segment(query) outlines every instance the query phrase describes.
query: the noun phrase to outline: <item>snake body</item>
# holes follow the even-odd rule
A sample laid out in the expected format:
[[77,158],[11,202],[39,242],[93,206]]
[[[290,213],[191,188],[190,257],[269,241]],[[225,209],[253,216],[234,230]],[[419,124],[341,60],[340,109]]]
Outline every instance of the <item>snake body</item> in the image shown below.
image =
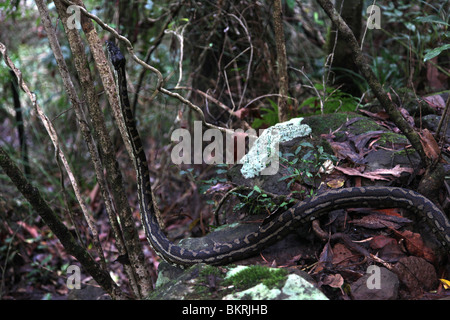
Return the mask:
[[417,215],[425,222],[447,252],[450,252],[450,224],[448,219],[436,205],[428,199],[417,192],[403,188],[379,186],[375,187],[356,187],[331,190],[298,203],[289,209],[262,224],[257,231],[248,234],[244,237],[236,239],[223,243],[216,243],[210,248],[199,250],[192,250],[180,247],[169,240],[161,229],[156,216],[152,196],[147,159],[143,147],[130,106],[127,91],[127,83],[125,71],[125,58],[117,47],[112,42],[107,42],[108,49],[111,61],[117,73],[122,112],[128,137],[132,148],[132,157],[136,171],[138,194],[142,223],[149,242],[156,252],[165,260],[170,263],[183,266],[189,266],[197,263],[218,264],[224,264],[241,259],[256,253],[268,245],[275,242],[300,225],[316,219],[332,210],[354,207],[371,207],[378,208],[401,207]]

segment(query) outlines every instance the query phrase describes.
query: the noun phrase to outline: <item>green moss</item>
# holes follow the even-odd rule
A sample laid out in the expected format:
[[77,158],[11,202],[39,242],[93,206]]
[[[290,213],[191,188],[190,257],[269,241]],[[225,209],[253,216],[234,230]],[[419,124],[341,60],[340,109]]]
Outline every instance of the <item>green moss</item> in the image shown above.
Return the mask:
[[317,115],[305,117],[302,123],[309,125],[312,129],[312,132],[314,135],[327,134],[331,131],[334,131],[340,127],[344,123],[348,120],[355,117],[360,116],[353,113],[334,113],[332,114]]
[[373,120],[362,115],[350,112],[340,112],[331,114],[317,115],[305,117],[302,123],[309,125],[312,129],[312,133],[315,135],[327,134],[331,131],[335,131],[343,125],[349,120],[355,118],[360,118],[348,126],[352,128],[352,133],[356,135],[371,131],[382,130],[384,129]]
[[379,141],[378,139],[378,144],[382,146],[390,146],[393,144],[403,144],[408,142],[406,138],[403,135],[391,132],[386,132],[382,134],[381,135]]
[[348,127],[351,127],[351,132],[356,135],[366,133],[371,131],[375,131],[384,130],[382,126],[381,126],[371,119],[365,117],[355,122],[350,126]]
[[216,276],[218,277],[223,275],[221,270],[218,268],[210,265],[206,265],[205,267],[201,269],[200,273],[199,273],[201,277]]
[[266,267],[258,265],[243,268],[225,279],[226,284],[231,284],[240,289],[251,287],[256,285],[260,283],[264,284],[269,289],[276,287],[281,288],[286,280],[287,271],[283,269],[278,269]]
[[393,156],[410,156],[416,153],[415,149],[411,148],[407,148],[409,149],[404,149],[393,152]]

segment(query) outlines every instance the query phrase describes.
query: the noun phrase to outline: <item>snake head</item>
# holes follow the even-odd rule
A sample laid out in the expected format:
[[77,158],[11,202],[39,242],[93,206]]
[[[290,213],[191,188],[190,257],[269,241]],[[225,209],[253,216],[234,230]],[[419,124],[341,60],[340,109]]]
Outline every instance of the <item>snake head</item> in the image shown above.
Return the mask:
[[125,58],[118,47],[111,41],[106,41],[107,48],[110,55],[110,58],[113,65],[116,70],[117,70],[125,65],[126,60]]

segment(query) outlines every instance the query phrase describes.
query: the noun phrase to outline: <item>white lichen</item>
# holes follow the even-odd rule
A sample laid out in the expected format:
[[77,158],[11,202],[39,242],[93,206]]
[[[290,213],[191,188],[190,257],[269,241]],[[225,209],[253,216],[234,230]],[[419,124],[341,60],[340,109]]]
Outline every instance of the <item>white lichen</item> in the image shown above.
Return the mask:
[[260,174],[265,175],[273,175],[278,171],[279,163],[278,147],[279,143],[289,141],[295,138],[309,135],[311,132],[311,128],[305,124],[301,124],[302,118],[295,118],[286,122],[280,123],[266,129],[254,143],[249,152],[239,161],[243,165],[241,169],[242,175],[246,178],[252,178]]
[[230,294],[223,297],[223,300],[239,300],[243,299],[250,300],[271,300],[275,299],[280,295],[281,291],[275,288],[271,289],[267,288],[264,284],[260,283],[246,290]]
[[285,295],[285,300],[328,300],[328,298],[320,291],[310,283],[303,278],[298,275],[294,274],[289,274],[284,286],[281,290]]

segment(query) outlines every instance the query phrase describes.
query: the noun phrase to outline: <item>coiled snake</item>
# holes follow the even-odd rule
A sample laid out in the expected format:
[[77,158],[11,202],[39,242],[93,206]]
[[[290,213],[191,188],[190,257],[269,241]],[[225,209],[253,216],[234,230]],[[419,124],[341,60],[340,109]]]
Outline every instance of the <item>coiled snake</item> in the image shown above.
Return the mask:
[[106,42],[111,61],[117,73],[122,112],[128,137],[131,144],[133,161],[136,169],[138,194],[142,221],[149,242],[156,252],[169,263],[186,266],[198,263],[223,264],[238,260],[256,253],[268,245],[278,240],[301,224],[309,222],[332,210],[353,207],[372,207],[377,208],[400,207],[420,216],[422,221],[426,222],[446,252],[450,252],[450,225],[449,221],[436,205],[420,194],[414,191],[402,188],[392,187],[357,187],[332,190],[298,203],[275,218],[261,225],[258,230],[249,234],[242,238],[235,239],[225,243],[216,243],[210,248],[199,250],[191,250],[180,247],[169,240],[160,228],[153,205],[148,164],[143,147],[130,106],[127,91],[127,81],[125,71],[125,58],[117,47],[112,42]]

